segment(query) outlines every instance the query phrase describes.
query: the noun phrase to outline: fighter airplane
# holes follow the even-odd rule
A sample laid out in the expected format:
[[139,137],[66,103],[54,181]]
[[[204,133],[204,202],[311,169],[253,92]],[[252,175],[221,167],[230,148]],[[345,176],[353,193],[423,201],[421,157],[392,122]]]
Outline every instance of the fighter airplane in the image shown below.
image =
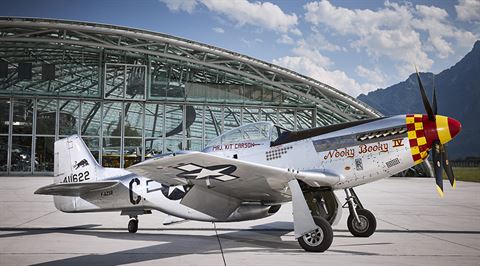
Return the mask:
[[417,71],[421,95],[427,114],[410,114],[364,120],[297,131],[289,131],[270,122],[260,122],[244,125],[224,133],[213,140],[200,152],[182,151],[147,160],[125,169],[104,168],[98,164],[80,137],[75,135],[56,141],[54,149],[54,184],[40,188],[34,193],[53,195],[56,209],[70,213],[116,211],[129,216],[128,231],[134,233],[138,228],[138,216],[157,210],[173,216],[191,220],[218,222],[231,222],[264,218],[277,212],[284,203],[292,201],[294,233],[301,247],[306,251],[323,252],[329,248],[333,239],[332,225],[339,219],[342,205],[333,191],[344,190],[349,211],[347,222],[349,231],[356,237],[369,237],[376,231],[376,217],[362,205],[353,187],[394,175],[423,161],[432,153],[437,190],[443,197],[442,166],[445,170],[451,184],[455,188],[455,178],[448,160],[445,144],[459,133],[461,125],[457,120],[437,114],[437,103],[434,89],[432,106],[429,102]]

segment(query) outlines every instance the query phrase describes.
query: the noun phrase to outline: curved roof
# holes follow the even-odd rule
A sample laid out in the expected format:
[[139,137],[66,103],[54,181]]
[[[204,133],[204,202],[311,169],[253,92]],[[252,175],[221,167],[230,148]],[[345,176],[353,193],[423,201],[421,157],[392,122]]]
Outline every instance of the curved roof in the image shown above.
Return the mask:
[[313,103],[319,112],[328,115],[324,124],[329,124],[368,118],[378,117],[382,115],[372,108],[350,96],[326,84],[282,67],[217,47],[151,31],[87,22],[32,18],[0,17],[0,45],[10,43],[34,43],[49,44],[54,46],[65,45],[78,46],[84,48],[119,50],[124,52],[149,55],[168,59],[186,64],[193,64],[243,77],[263,83],[281,90],[295,96],[305,102]]

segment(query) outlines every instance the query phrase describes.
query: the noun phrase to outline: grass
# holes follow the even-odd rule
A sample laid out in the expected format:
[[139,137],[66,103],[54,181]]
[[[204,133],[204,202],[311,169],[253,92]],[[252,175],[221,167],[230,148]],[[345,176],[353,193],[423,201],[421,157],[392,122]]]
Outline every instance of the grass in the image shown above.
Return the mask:
[[[454,175],[455,173],[456,180],[463,181],[476,182],[480,182],[480,168],[476,167],[453,167]],[[446,179],[446,175],[444,172],[443,175],[444,179]]]

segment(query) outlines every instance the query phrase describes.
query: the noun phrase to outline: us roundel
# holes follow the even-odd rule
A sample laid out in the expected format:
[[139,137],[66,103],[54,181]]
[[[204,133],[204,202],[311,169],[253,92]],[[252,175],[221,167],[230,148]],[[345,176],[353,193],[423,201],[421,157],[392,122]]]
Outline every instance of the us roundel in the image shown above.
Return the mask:
[[188,191],[188,187],[186,186],[181,185],[175,186],[169,186],[162,184],[161,190],[164,196],[169,199],[172,200],[179,200],[183,198],[186,194]]

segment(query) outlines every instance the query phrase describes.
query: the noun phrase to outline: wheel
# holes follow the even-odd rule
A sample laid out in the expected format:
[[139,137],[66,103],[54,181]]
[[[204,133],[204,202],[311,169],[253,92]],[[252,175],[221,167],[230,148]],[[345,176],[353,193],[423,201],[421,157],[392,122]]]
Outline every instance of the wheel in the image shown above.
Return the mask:
[[129,233],[136,233],[138,229],[138,220],[136,219],[131,219],[128,224],[128,229]]
[[376,228],[376,219],[374,215],[369,211],[365,209],[356,209],[360,222],[357,221],[352,213],[348,216],[347,223],[348,228],[352,235],[358,237],[369,237],[375,232]]
[[329,248],[332,243],[333,239],[333,231],[330,224],[322,217],[314,216],[313,218],[315,223],[319,228],[312,232],[306,234],[299,238],[298,237],[298,241],[300,245],[305,251],[312,252],[323,252]]

